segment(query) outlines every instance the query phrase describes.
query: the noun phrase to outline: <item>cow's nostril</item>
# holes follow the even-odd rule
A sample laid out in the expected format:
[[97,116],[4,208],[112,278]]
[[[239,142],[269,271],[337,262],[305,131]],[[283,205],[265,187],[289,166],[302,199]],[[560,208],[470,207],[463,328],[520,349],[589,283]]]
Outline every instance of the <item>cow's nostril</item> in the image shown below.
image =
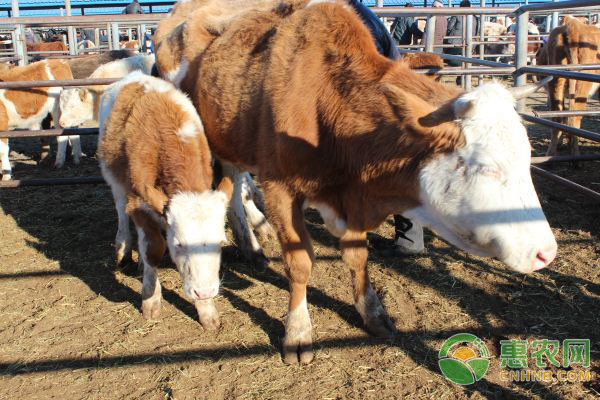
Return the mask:
[[543,268],[549,265],[553,261],[556,256],[556,249],[554,248],[552,249],[539,251],[536,255],[533,266],[533,270],[538,270]]

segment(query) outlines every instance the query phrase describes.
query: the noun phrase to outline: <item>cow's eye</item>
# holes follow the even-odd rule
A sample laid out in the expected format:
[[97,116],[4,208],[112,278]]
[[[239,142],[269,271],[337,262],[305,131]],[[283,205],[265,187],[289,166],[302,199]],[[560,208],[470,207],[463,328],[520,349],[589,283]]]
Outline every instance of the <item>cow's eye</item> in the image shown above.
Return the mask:
[[483,175],[497,180],[501,179],[502,174],[499,168],[495,166],[489,165],[482,165],[479,169],[479,173]]

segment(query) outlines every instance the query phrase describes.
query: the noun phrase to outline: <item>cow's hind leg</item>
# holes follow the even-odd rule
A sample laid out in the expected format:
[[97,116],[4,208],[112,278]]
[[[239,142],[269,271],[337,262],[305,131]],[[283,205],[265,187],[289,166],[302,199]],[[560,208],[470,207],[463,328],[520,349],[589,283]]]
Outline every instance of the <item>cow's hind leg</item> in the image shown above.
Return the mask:
[[305,226],[301,200],[291,196],[284,187],[274,183],[266,183],[265,188],[265,199],[270,218],[275,227],[281,247],[289,281],[290,293],[289,305],[283,344],[283,358],[285,363],[289,364],[299,362],[308,363],[313,360],[312,339],[311,332],[312,328],[307,306],[306,294],[308,281],[315,258],[309,236]]
[[368,276],[367,263],[368,253],[366,232],[359,232],[347,230],[340,240],[340,246],[343,260],[349,267],[352,275],[355,306],[362,318],[367,330],[373,334],[380,337],[389,337],[393,335],[395,328],[379,299],[372,287]]
[[2,174],[2,180],[4,181],[11,180],[12,176],[11,173],[12,171],[9,159],[10,148],[9,147],[9,138],[0,138],[0,154]]
[[[264,215],[254,206],[252,196],[247,183],[251,178],[248,173],[241,172],[231,164],[223,163],[223,175],[230,177],[234,184],[234,189],[228,211],[228,220],[233,232],[238,247],[246,259],[251,260],[259,264],[267,264],[268,260],[265,256],[261,247],[253,231],[254,224],[264,219]],[[256,213],[260,214],[259,218]],[[251,207],[249,203],[253,203]]]
[[166,247],[165,239],[162,236],[160,227],[147,212],[137,209],[132,212],[131,216],[135,224],[138,235],[139,256],[142,261],[144,266],[143,277],[142,300],[142,312],[144,317],[148,319],[155,319],[159,315],[161,304],[161,288],[157,273],[157,267],[164,254]]

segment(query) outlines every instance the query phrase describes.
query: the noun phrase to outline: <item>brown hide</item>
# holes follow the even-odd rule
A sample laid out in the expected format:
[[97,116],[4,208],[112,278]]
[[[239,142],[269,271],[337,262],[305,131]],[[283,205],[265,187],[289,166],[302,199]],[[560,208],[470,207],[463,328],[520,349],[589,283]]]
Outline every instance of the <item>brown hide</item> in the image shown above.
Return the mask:
[[[30,44],[27,44],[27,52],[52,51],[58,51],[67,52],[68,50],[67,46],[61,41],[54,42],[46,42]],[[46,53],[48,54],[37,54],[34,56],[45,56],[60,55],[58,54]]]
[[[163,75],[177,68],[182,60],[190,62],[201,54],[212,40],[223,32],[233,20],[252,10],[260,10],[265,11],[280,4],[279,0],[191,0],[185,3],[177,3],[169,16],[161,21],[154,36],[158,69]],[[290,0],[284,7],[294,4],[296,8],[304,6],[309,0]]]
[[139,48],[139,42],[136,40],[130,40],[128,41],[123,41],[119,43],[120,50],[121,49],[138,50]]
[[[8,70],[0,72],[0,81],[5,82],[16,81],[50,80],[45,67],[49,67],[54,79],[59,80],[73,79],[69,66],[64,60],[47,60],[30,64],[26,66],[12,68]],[[17,111],[22,118],[27,118],[37,114],[46,102],[48,94],[48,88],[39,87],[41,88],[19,89],[7,89],[4,94],[5,98],[15,104]]]
[[194,139],[181,140],[177,134],[178,129],[188,120],[187,114],[167,94],[153,91],[146,92],[142,84],[132,83],[123,87],[119,93],[107,122],[103,137],[99,145],[99,154],[115,178],[129,192],[128,211],[131,212],[140,206],[140,201],[150,205],[157,213],[162,213],[168,199],[178,192],[188,191],[195,192],[202,192],[211,188],[212,180],[211,156],[206,139],[202,133]]
[[182,89],[190,93],[200,113],[211,148],[219,157],[243,167],[256,169],[262,182],[272,181],[284,184],[295,197],[326,203],[348,222],[349,228],[359,231],[374,229],[389,214],[417,204],[418,194],[416,175],[421,164],[438,153],[452,150],[463,142],[462,135],[457,125],[451,122],[432,128],[441,122],[437,117],[423,118],[441,104],[455,97],[459,92],[425,77],[417,75],[400,62],[395,63],[379,55],[368,30],[353,11],[337,5],[323,4],[298,10],[279,8],[270,12],[251,12],[239,18],[220,36],[211,43],[201,58],[190,66],[190,72],[182,82]]
[[[600,45],[600,29],[594,26],[587,25],[572,17],[565,17],[564,24],[552,30],[543,51],[539,52],[537,57],[538,63],[551,65],[560,64],[595,64],[599,62],[600,56],[598,49]],[[569,110],[585,110],[592,82],[573,80],[557,77],[548,84],[550,109],[565,110],[564,103],[566,99],[569,104]],[[561,132],[555,129],[547,154],[552,155],[556,154],[559,138]],[[559,118],[560,122],[577,128],[581,127],[581,117],[570,117],[566,118]],[[577,136],[570,137],[571,145],[571,154],[578,154]],[[599,70],[586,70],[581,72],[599,74]]]
[[103,52],[97,55],[93,55],[77,58],[70,59],[67,61],[70,66],[74,79],[81,79],[89,77],[99,66],[115,60],[131,57],[135,54],[128,50],[114,50],[107,52]]
[[[418,52],[416,53],[404,53],[400,61],[406,63],[410,69],[424,69],[429,70],[444,69],[444,62],[442,58],[436,54],[423,52]],[[438,75],[434,72],[428,72],[427,75],[433,77],[438,81],[441,79],[441,75]]]

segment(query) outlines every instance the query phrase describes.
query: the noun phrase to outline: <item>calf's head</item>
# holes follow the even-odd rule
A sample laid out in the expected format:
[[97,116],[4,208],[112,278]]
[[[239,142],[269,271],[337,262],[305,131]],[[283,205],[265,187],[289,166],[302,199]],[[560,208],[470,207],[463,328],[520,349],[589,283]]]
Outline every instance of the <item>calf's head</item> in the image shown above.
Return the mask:
[[[405,215],[431,228],[452,244],[476,255],[497,257],[512,269],[526,274],[546,267],[556,256],[557,244],[542,210],[532,182],[530,172],[531,150],[526,131],[514,106],[515,98],[511,92],[498,83],[487,83],[436,109],[416,97],[397,90],[387,96],[405,97],[401,100],[404,109],[416,110],[417,115],[408,118],[408,124],[434,141],[449,131],[462,136],[457,145],[439,152],[423,162],[418,173],[420,206],[407,211]],[[535,89],[520,90],[522,95]],[[538,86],[545,84],[545,79]]]
[[70,89],[65,89],[61,91],[59,102],[60,111],[59,126],[65,128],[76,127],[89,120],[94,119],[94,102],[92,93],[88,89],[80,88],[74,88]]
[[192,300],[202,300],[212,298],[218,294],[219,286],[219,273],[222,244],[226,242],[225,229],[225,216],[232,189],[228,185],[224,190],[222,184],[217,191],[207,191],[200,193],[185,192],[177,194],[171,198],[166,212],[167,222],[167,243],[170,254],[182,277],[184,293]]

